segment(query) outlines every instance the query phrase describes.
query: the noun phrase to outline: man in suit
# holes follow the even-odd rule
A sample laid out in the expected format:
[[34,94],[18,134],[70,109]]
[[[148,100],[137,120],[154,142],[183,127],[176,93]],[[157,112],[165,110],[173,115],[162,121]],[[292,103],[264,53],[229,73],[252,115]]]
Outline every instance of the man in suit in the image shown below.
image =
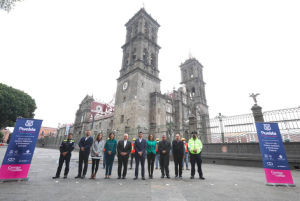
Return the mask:
[[[93,138],[89,135],[91,135],[91,131],[89,130],[86,131],[86,136],[81,138],[81,139],[78,144],[80,149],[79,154],[79,158],[78,175],[74,178],[79,178],[84,179],[87,171],[88,165],[88,160],[90,152],[90,148],[93,144]],[[84,168],[82,173],[82,171],[82,163],[84,163]]]
[[[183,142],[181,141],[180,140],[180,135],[178,134],[176,134],[175,139],[172,143],[171,146],[171,150],[172,158],[174,159],[175,169],[175,178],[178,178],[178,175],[181,180],[182,178],[182,160],[184,159],[185,155],[185,146]],[[178,167],[179,169],[179,176],[178,173]]]
[[166,136],[165,133],[162,137],[162,141],[159,143],[158,148],[160,152],[160,158],[161,174],[161,178],[165,178],[164,177],[166,173],[167,178],[170,179],[169,170],[169,153],[171,149],[171,143],[166,140]]
[[134,180],[136,180],[138,178],[139,164],[140,163],[141,163],[142,173],[142,179],[145,180],[145,168],[144,168],[146,153],[147,143],[145,139],[141,138],[143,137],[143,133],[141,132],[139,132],[139,137],[135,142],[135,165],[136,163],[135,172],[135,176]]
[[122,178],[121,177],[121,176],[122,164],[123,166],[123,172],[122,179],[124,179],[126,178],[127,168],[128,161],[131,150],[131,143],[132,142],[128,141],[128,134],[124,134],[124,140],[120,140],[118,143],[117,147],[118,159],[118,179]]

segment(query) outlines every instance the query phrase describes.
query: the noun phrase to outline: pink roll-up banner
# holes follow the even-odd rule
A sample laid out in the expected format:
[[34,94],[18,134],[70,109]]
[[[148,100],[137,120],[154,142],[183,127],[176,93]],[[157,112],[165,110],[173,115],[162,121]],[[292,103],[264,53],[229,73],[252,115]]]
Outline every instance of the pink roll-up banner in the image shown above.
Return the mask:
[[296,186],[294,183],[286,154],[283,143],[281,134],[277,123],[272,123],[264,122],[260,123],[256,122],[257,133],[264,167],[267,184],[268,185],[276,186],[280,185],[287,186],[292,186],[292,187]]
[[36,144],[39,134],[42,123],[42,120],[30,119],[26,119],[19,118],[17,121],[3,160],[0,170],[0,181],[19,180],[28,180],[28,174],[30,167]]

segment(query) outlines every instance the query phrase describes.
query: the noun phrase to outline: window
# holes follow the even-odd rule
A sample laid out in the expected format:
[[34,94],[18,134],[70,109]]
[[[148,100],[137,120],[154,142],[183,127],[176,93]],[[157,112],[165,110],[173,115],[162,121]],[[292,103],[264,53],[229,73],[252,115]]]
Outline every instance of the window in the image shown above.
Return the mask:
[[166,109],[167,113],[168,111],[170,114],[172,109],[170,105],[167,105]]
[[147,36],[148,32],[148,29],[145,28],[144,30],[144,34],[146,34]]
[[153,53],[151,53],[151,59],[150,57],[151,66],[154,67],[155,67],[155,54]]
[[133,62],[137,59],[136,56],[136,48],[134,48],[132,52],[132,62]]
[[102,126],[102,122],[100,122],[99,124],[99,128],[100,130]]
[[142,87],[144,87],[144,83],[142,81],[141,86]]
[[143,53],[143,60],[145,64],[148,64],[148,51],[145,47]]
[[124,115],[121,115],[120,123],[124,123]]
[[126,100],[126,96],[123,97],[123,102],[127,101]]

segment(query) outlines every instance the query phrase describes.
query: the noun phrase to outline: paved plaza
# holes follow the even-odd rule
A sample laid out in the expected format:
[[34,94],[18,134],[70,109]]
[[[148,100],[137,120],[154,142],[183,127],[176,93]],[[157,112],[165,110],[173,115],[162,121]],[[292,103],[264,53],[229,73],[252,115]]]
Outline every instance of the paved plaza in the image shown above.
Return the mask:
[[[134,182],[134,170],[128,170],[127,180],[117,179],[117,164],[115,163],[113,167],[112,179],[108,180],[104,180],[104,169],[99,169],[96,180],[84,179],[74,179],[77,173],[78,159],[78,152],[74,152],[71,161],[69,179],[52,179],[56,171],[59,155],[59,151],[54,149],[36,148],[29,173],[29,181],[7,182],[0,183],[0,200],[78,200],[106,200],[110,201],[114,200],[131,201],[137,200],[144,201],[152,200],[157,201],[161,200],[163,201],[172,200],[176,201],[221,200],[279,200],[299,200],[300,194],[299,187],[271,187],[265,185],[265,177],[263,168],[256,168],[207,164],[203,164],[203,169],[206,180],[204,181],[197,179],[189,180],[190,171],[183,170],[183,179],[174,179],[174,163],[170,161],[170,167],[171,179],[160,179],[160,169],[154,171],[154,179],[150,180],[146,178],[145,182],[139,178]],[[296,185],[300,186],[300,171],[291,171]],[[1,163],[6,150],[6,147],[0,147],[0,157]],[[90,173],[91,163],[87,172]],[[88,173],[87,177],[91,176]]]

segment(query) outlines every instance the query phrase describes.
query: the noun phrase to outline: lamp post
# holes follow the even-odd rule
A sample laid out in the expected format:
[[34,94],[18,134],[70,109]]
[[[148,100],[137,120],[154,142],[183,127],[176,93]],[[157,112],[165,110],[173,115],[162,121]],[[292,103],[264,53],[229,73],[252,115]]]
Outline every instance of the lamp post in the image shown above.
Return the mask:
[[226,117],[220,114],[222,113],[219,113],[219,116],[216,117],[219,118],[221,132],[222,138],[222,143],[225,143],[224,133],[223,122],[223,117]]

